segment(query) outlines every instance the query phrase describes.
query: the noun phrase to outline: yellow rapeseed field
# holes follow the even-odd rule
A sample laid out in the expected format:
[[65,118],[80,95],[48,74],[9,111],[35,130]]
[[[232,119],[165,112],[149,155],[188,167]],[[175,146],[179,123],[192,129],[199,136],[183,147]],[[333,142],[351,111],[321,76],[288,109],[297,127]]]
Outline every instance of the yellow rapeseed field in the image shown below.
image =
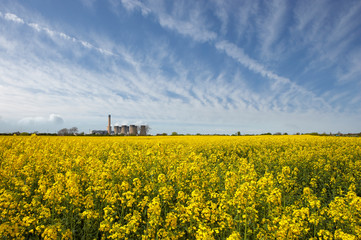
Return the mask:
[[0,239],[291,239],[361,239],[361,138],[351,138],[306,136],[252,136],[246,137],[202,136],[154,137],[47,137],[34,136],[0,136]]

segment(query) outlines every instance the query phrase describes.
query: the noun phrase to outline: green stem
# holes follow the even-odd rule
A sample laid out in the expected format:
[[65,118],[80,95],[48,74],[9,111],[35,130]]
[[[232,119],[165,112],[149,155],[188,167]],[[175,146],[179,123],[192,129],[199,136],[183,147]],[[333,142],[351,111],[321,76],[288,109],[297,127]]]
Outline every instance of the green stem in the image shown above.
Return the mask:
[[244,239],[245,240],[247,239],[247,215],[245,221],[245,226]]

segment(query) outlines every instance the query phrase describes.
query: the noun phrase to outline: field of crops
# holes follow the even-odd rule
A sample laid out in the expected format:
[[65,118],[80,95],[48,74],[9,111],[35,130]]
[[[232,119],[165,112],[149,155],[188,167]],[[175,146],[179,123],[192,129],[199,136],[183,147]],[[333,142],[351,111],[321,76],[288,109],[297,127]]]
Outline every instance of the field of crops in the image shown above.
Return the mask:
[[361,139],[311,136],[281,136],[217,137],[209,136],[145,137],[43,137],[34,135],[26,137],[14,136],[1,136],[0,142],[0,239],[195,239],[361,239]]

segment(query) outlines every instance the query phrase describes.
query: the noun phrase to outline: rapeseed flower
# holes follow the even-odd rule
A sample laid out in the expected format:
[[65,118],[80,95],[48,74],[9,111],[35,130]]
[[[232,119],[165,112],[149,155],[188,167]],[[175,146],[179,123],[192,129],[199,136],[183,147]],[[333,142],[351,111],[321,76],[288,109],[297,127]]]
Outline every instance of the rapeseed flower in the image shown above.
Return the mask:
[[304,136],[258,136],[242,137],[210,136],[133,138],[119,137],[45,137],[29,136],[0,136],[0,236],[5,239],[195,239],[361,239],[361,140],[357,138],[347,138]]

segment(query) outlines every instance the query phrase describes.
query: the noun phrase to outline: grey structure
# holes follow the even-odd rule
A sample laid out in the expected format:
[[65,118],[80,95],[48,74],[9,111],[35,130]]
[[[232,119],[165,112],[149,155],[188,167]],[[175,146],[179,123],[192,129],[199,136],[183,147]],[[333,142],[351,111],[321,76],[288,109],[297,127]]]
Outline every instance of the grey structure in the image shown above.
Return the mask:
[[141,136],[145,136],[147,135],[148,127],[145,125],[141,125],[139,130],[137,125],[129,125],[131,126],[126,125],[118,126],[113,126],[114,130],[115,131],[112,131],[111,122],[111,116],[109,113],[108,117],[108,121],[107,130],[93,130],[92,129],[91,134],[100,135],[125,135],[137,136],[138,134],[138,129],[139,131],[139,135]]
[[146,136],[146,126],[145,125],[141,125],[140,127],[140,131],[139,135],[142,136]]
[[123,135],[128,135],[129,133],[129,126],[125,125],[122,125],[121,128],[120,134]]
[[129,128],[129,135],[136,136],[138,133],[137,126],[135,125],[130,125]]
[[119,126],[114,126],[114,133],[115,135],[119,135],[121,132],[121,127]]
[[108,118],[108,122],[107,131],[109,135],[110,135],[112,131],[111,128],[111,116],[109,113]]
[[92,129],[91,134],[96,135],[104,135],[108,134],[108,132],[104,130],[93,130]]

